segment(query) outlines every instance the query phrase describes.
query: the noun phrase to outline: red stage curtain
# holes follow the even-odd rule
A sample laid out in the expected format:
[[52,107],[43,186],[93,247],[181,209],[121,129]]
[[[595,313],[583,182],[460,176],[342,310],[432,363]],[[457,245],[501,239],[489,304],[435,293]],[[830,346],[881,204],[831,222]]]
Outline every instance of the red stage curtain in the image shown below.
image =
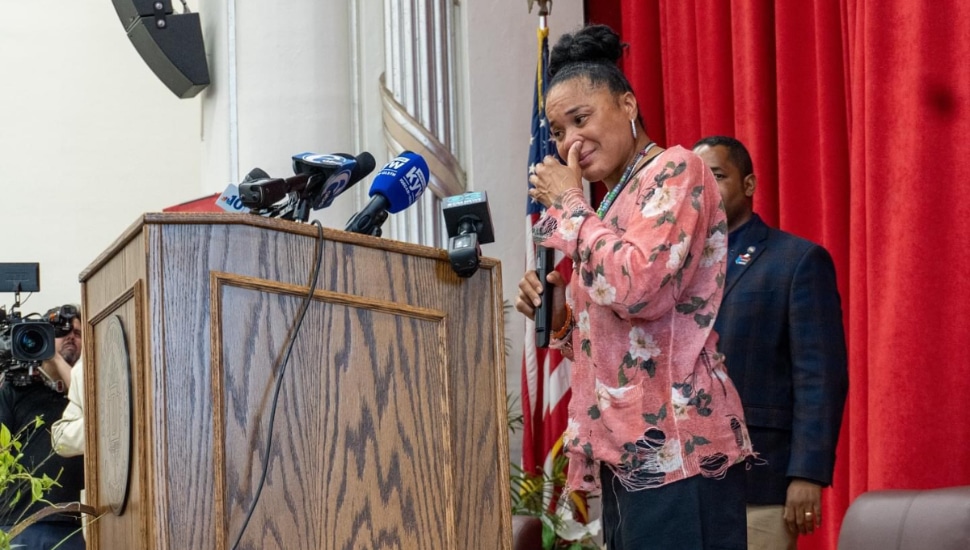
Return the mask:
[[800,548],[835,548],[841,520],[850,502],[863,491],[890,488],[928,488],[970,484],[970,415],[965,408],[970,392],[970,322],[966,321],[970,304],[970,256],[962,249],[970,244],[970,196],[965,190],[970,176],[970,88],[970,3],[963,0],[802,0],[586,0],[587,20],[612,25],[630,46],[623,65],[637,93],[650,135],[661,144],[690,146],[701,137],[716,133],[736,136],[750,148],[759,180],[754,207],[768,223],[823,244],[832,253],[837,267],[850,353],[850,391],[839,449],[835,484],[823,493],[826,518],[821,534],[802,538]]

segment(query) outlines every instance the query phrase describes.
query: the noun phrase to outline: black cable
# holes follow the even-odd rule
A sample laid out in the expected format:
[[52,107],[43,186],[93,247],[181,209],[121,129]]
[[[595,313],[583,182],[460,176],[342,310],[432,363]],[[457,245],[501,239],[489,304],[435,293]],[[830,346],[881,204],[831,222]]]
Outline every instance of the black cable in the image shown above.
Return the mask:
[[281,363],[278,369],[275,382],[274,396],[272,402],[267,434],[267,440],[264,453],[262,470],[259,482],[242,527],[232,547],[233,550],[237,549],[249,524],[261,494],[267,475],[270,457],[278,400],[282,385],[282,381],[296,336],[300,329],[316,289],[317,282],[322,262],[323,230],[322,224],[315,219],[311,224],[317,226],[318,232],[313,272],[312,270],[309,291],[302,304],[296,320],[289,333]]

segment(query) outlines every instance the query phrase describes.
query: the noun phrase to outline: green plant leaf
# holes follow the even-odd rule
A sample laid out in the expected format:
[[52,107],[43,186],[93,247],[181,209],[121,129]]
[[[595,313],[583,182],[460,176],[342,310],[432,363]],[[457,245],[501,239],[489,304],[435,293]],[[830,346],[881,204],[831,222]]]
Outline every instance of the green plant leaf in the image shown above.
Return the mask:
[[553,527],[545,522],[543,522],[542,539],[543,549],[547,550],[551,550],[555,547],[556,537],[555,532]]

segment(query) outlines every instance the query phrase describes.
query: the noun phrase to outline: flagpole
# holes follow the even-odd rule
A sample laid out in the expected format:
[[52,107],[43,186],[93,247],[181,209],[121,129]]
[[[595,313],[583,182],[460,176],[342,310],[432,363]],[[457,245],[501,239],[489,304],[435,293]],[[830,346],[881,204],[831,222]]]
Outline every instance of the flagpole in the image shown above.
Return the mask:
[[552,0],[528,0],[528,7],[529,11],[531,14],[533,6],[537,3],[539,4],[539,9],[538,13],[539,17],[539,29],[547,29],[547,17],[551,12],[551,8]]

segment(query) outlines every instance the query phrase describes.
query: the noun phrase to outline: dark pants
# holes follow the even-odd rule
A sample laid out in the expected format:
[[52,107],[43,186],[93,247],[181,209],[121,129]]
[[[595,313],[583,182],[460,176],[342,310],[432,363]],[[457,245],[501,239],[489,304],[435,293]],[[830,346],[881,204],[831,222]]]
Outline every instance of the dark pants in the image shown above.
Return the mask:
[[625,489],[609,468],[604,466],[601,471],[603,510],[603,522],[605,541],[609,550],[747,550],[745,509],[744,463],[730,467],[722,479],[706,478],[698,475],[659,487],[630,492]]
[[[39,522],[30,526],[12,541],[12,548],[26,550],[50,550],[56,546],[58,550],[85,550],[85,544],[79,523],[67,522]],[[9,531],[13,526],[3,526],[3,531]]]

